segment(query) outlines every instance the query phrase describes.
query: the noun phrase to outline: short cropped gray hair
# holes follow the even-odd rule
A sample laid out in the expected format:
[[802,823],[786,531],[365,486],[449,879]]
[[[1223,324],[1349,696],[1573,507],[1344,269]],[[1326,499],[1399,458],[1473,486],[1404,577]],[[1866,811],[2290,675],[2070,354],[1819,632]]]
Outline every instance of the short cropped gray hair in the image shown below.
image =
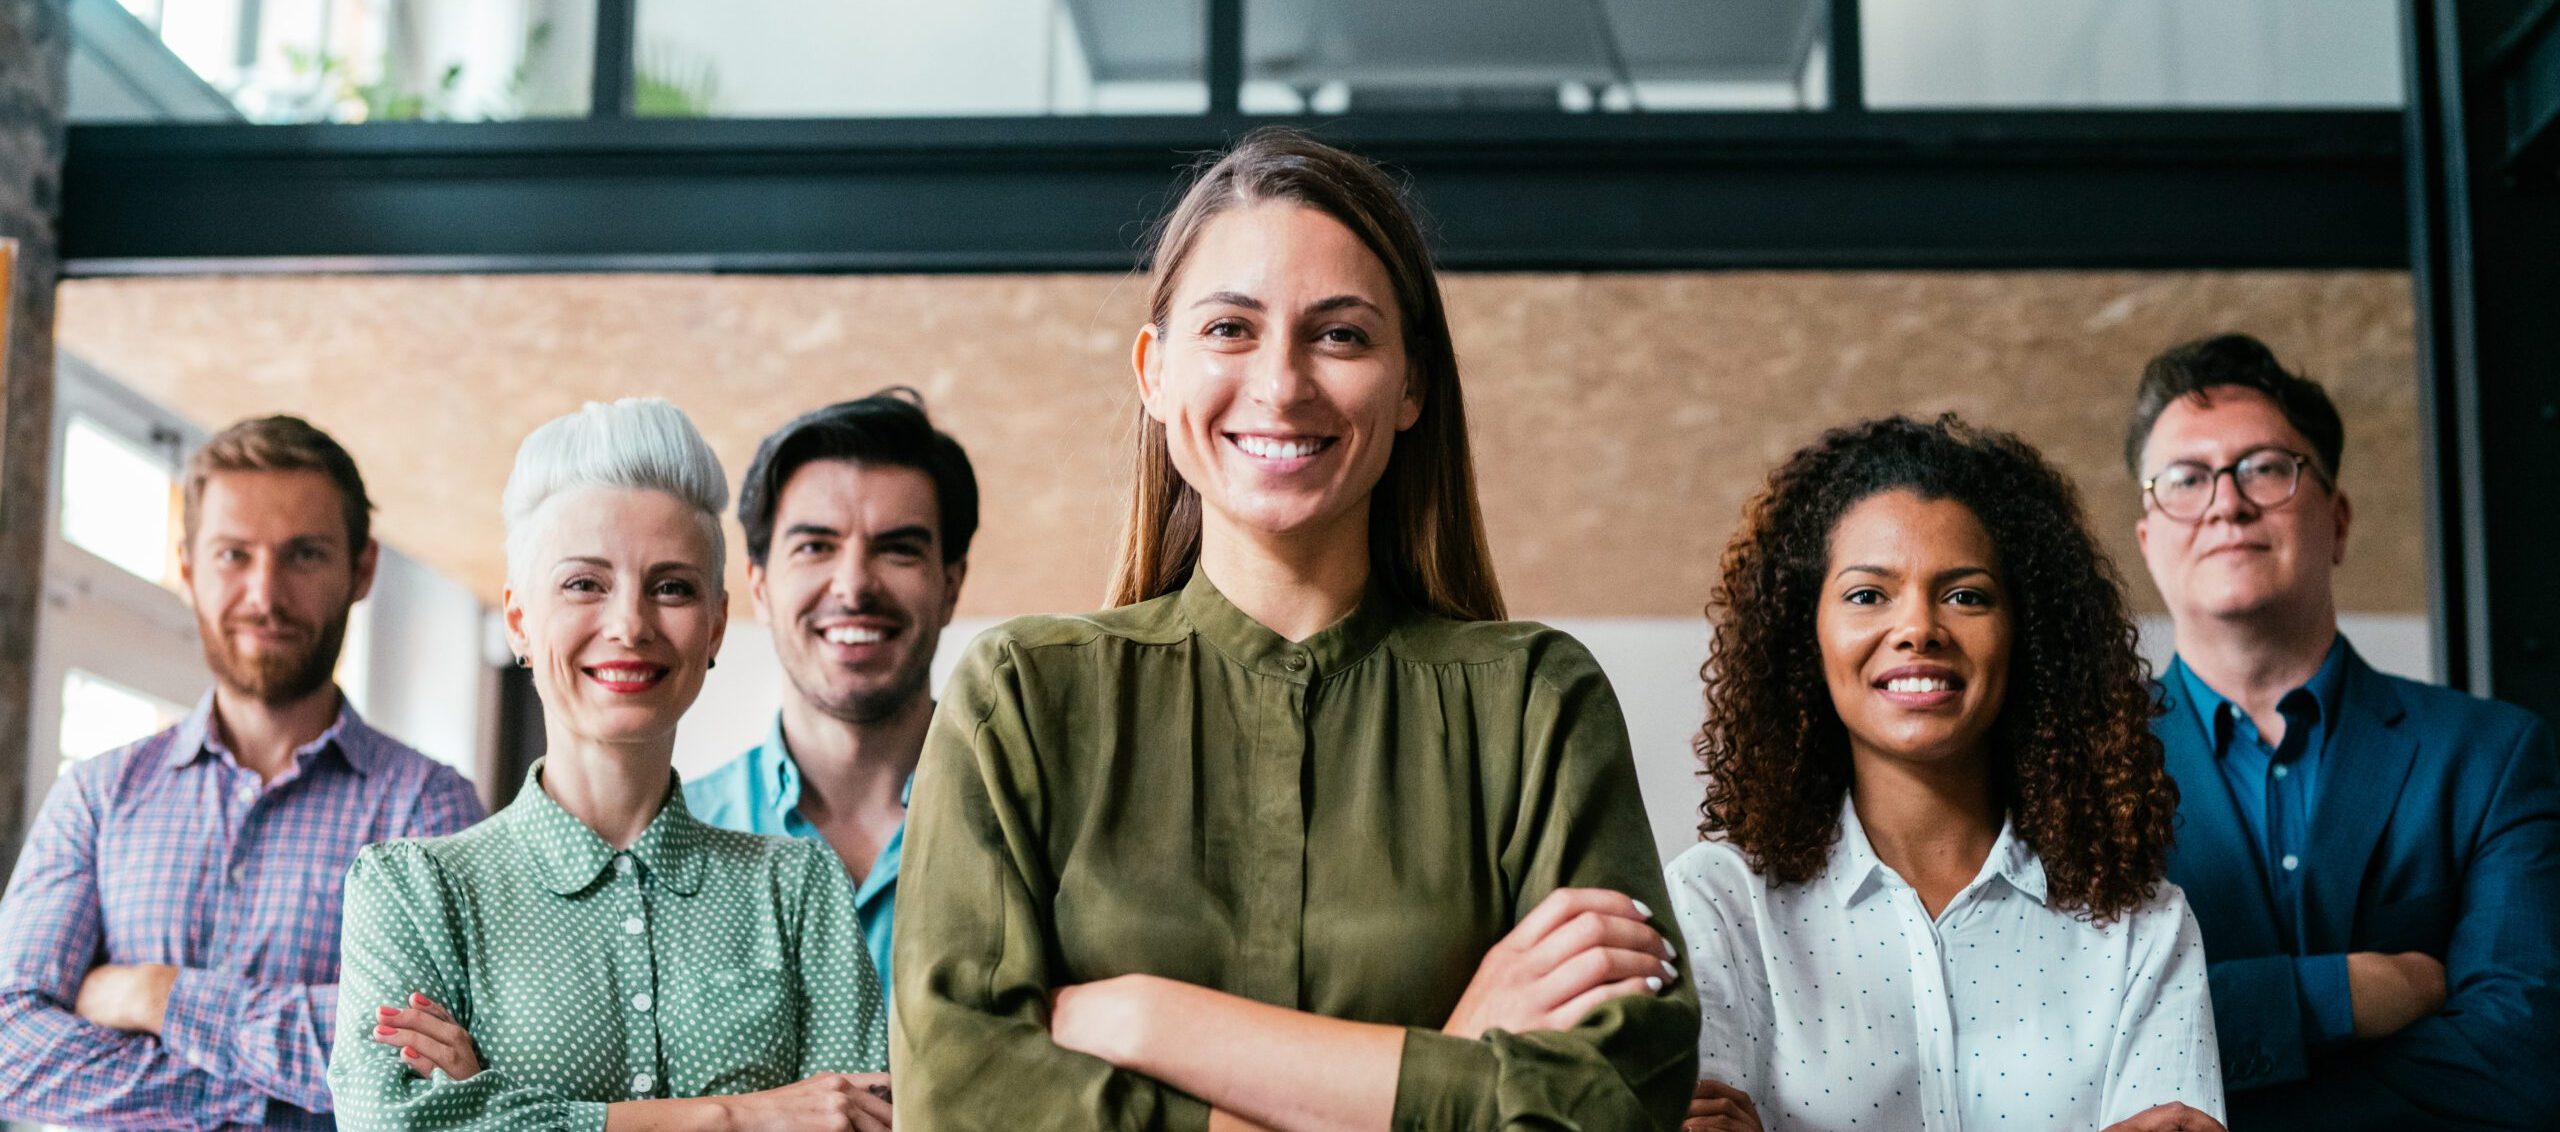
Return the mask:
[[599,487],[660,491],[674,497],[698,512],[712,548],[709,583],[715,592],[724,592],[725,539],[720,520],[729,498],[725,475],[717,457],[681,409],[660,398],[627,398],[607,404],[594,402],[536,428],[522,443],[503,495],[508,583],[520,587],[538,526],[532,521],[550,498],[576,488]]

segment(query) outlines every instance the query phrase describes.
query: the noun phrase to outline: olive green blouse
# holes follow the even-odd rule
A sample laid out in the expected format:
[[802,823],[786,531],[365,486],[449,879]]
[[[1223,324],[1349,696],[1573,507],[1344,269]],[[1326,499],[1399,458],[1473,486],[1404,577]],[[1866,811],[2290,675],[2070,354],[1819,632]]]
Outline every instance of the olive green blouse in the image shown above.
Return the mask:
[[[821,1071],[875,1072],[885,1067],[886,1013],[842,867],[825,843],[720,830],[692,819],[677,788],[631,848],[619,852],[543,793],[537,761],[515,801],[481,825],[443,838],[383,842],[362,850],[346,881],[338,1031],[329,1074],[339,1121],[349,1129],[602,1129],[608,1101],[745,1093],[780,1087]],[[484,1070],[466,1081],[417,1077],[388,1046],[368,1040],[377,1005],[401,1005],[414,990],[446,1006],[475,1041]]]
[[977,638],[941,700],[914,784],[895,961],[892,1055],[903,1129],[966,1132],[1004,1128],[1201,1129],[1208,1113],[1198,1098],[1052,1043],[1045,1022],[1054,988],[1144,972],[1319,1015],[1406,1027],[1395,1105],[1396,1129],[1669,1128],[1692,1091],[1700,1013],[1688,979],[1600,1006],[1571,1030],[1458,1038],[1438,1033],[1490,947],[1558,886],[1618,889],[1656,910],[1655,927],[1678,946],[1618,704],[1601,669],[1572,637],[1533,623],[1459,622],[1422,615],[1375,588],[1344,622],[1295,644],[1252,621],[1197,572],[1181,593],[1090,616],[1017,618]]

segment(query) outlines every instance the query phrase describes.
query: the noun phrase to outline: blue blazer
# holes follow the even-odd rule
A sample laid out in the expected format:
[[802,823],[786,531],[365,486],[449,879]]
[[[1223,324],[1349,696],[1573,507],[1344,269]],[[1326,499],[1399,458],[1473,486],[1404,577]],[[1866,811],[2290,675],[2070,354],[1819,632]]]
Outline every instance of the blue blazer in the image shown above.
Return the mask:
[[[2160,683],[2165,710],[2154,722],[2182,797],[2168,877],[2183,889],[2202,928],[2234,1132],[2262,1129],[2560,1128],[2560,763],[2549,727],[2521,708],[2379,673],[2348,650],[2342,703],[2311,813],[2300,944],[2282,937],[2258,852],[2216,762],[2209,737],[2175,677]],[[2323,1052],[2306,1048],[2294,956],[2354,952],[2426,952],[2446,964],[2448,999],[2443,1010],[2387,1038]]]

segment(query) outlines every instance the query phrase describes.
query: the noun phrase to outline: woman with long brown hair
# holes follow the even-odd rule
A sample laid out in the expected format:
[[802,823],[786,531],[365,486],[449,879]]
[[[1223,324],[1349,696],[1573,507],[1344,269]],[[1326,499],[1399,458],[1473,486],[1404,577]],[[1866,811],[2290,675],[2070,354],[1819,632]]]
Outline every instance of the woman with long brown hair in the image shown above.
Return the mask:
[[1020,618],[978,638],[942,700],[915,784],[896,959],[893,1056],[903,1128],[1660,1128],[1689,1092],[1698,1007],[1674,964],[1676,932],[1651,918],[1663,894],[1619,710],[1602,672],[1578,643],[1544,626],[1505,621],[1478,517],[1455,354],[1426,250],[1396,188],[1374,165],[1290,131],[1251,134],[1196,179],[1157,241],[1150,315],[1132,358],[1143,409],[1134,497],[1111,610],[1089,616]]
[[1732,540],[1709,612],[1715,625],[1698,753],[1708,780],[1700,843],[1671,863],[1670,886],[1702,997],[1701,1077],[1684,1132],[1862,1128],[2218,1130],[2223,1098],[2200,933],[2181,893],[2163,879],[2177,795],[2148,722],[2153,708],[2120,587],[2065,478],[2020,439],[1946,418],[1929,424],[1896,417],[1833,431],[1780,465]]

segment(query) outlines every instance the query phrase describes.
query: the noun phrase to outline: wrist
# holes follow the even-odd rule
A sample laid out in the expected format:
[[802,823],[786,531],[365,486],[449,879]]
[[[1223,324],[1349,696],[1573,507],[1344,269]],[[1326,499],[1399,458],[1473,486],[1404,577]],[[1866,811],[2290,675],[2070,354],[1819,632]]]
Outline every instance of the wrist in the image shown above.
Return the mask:
[[1152,1062],[1158,1028],[1154,1023],[1171,983],[1148,975],[1124,975],[1077,987],[1071,1000],[1063,1000],[1061,1035],[1069,1046],[1120,1068],[1145,1073]]

